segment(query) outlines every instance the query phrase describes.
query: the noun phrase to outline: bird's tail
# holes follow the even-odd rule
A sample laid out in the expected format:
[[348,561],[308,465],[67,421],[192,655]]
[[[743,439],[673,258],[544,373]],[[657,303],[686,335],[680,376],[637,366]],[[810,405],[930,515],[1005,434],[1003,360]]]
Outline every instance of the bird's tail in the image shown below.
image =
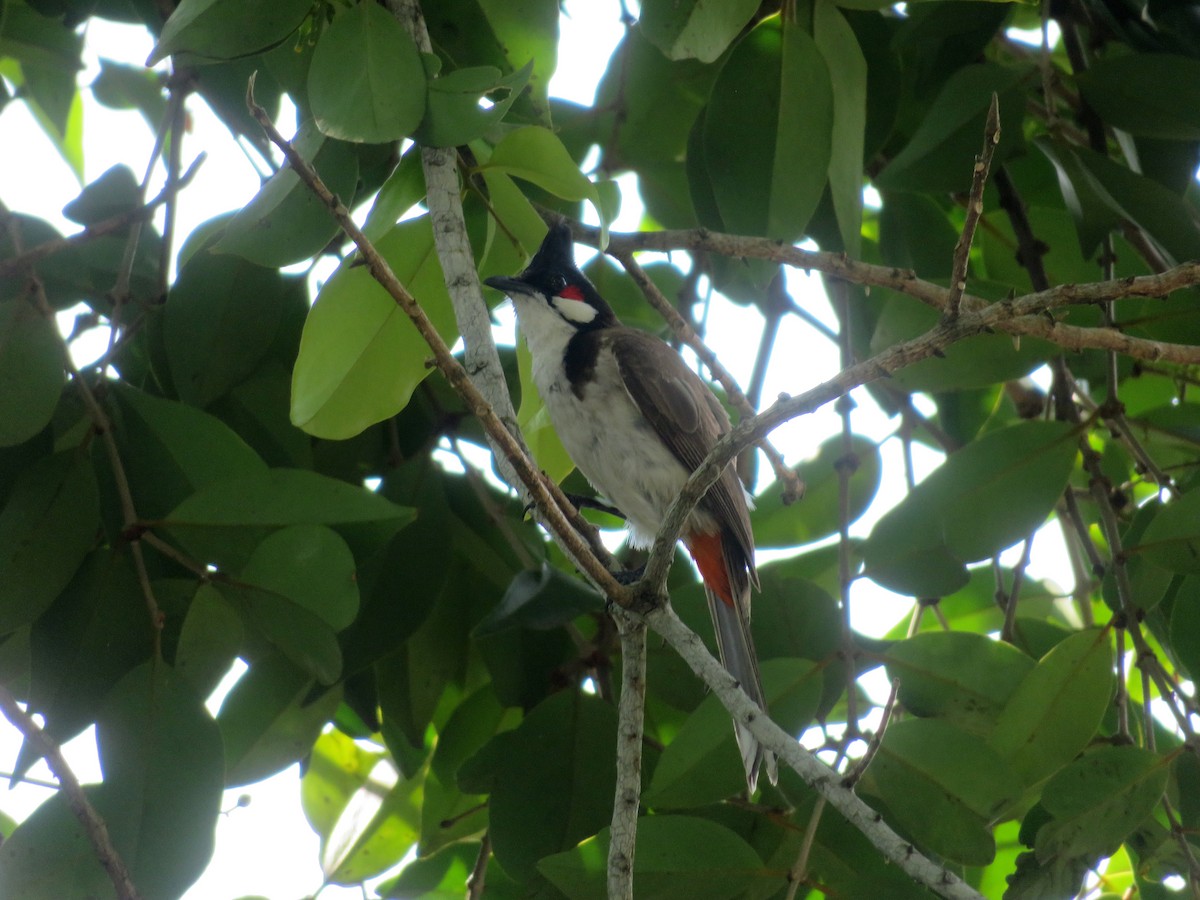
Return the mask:
[[[738,604],[726,602],[711,589],[706,589],[709,609],[714,625],[720,658],[723,665],[738,681],[743,690],[765,712],[767,707],[748,619],[742,612]],[[778,774],[775,754],[764,749],[748,728],[741,721],[734,721],[735,734],[745,770],[748,788],[751,793],[755,790],[760,769],[765,764],[767,776],[772,784],[777,784]]]

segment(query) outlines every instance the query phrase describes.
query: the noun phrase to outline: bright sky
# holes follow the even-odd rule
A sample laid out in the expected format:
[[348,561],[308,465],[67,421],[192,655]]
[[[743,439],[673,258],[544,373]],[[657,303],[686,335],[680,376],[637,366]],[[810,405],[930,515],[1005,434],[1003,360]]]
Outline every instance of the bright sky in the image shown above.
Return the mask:
[[[299,807],[299,768],[294,766],[268,780],[227,794],[214,859],[202,879],[185,895],[188,900],[220,900],[251,895],[279,898],[306,897],[322,886],[317,841]],[[66,233],[79,229],[57,213],[80,192],[80,183],[20,103],[11,102],[0,113],[0,196],[11,209],[41,216]],[[183,149],[185,168],[201,150],[209,154],[191,186],[181,194],[177,232],[182,238],[203,221],[247,202],[259,188],[259,176],[200,100],[188,102],[193,126]],[[622,31],[617,1],[569,0],[563,20],[559,71],[550,87],[556,95],[588,104]],[[92,102],[85,90],[85,179],[89,182],[116,163],[127,163],[140,178],[152,148],[153,136],[137,112],[115,112]],[[796,393],[832,375],[838,369],[837,349],[827,341],[813,340],[811,329],[793,317],[784,320],[777,342],[776,364],[769,372],[763,395],[768,401],[782,391]],[[708,313],[710,343],[727,367],[745,385],[753,365],[761,319],[750,323],[755,313],[717,301]],[[153,44],[144,30],[95,21],[89,26],[87,70],[80,75],[79,85],[88,86],[99,72],[97,53],[115,61],[141,65]],[[781,428],[773,437],[792,463],[811,455],[822,440],[840,427],[832,406]],[[867,634],[881,634],[906,612],[908,604],[862,581],[855,585],[855,626]],[[872,522],[902,494],[899,441],[884,442],[885,468],[884,501],[853,529],[866,535]],[[48,796],[50,789],[25,783],[0,796],[0,810],[20,821]],[[835,321],[815,278],[791,272],[792,297],[829,325]],[[66,747],[68,758],[82,782],[99,781],[93,732],[89,730]],[[866,397],[858,397],[854,429],[881,442],[895,429]],[[18,733],[0,719],[0,771],[11,771],[20,745]],[[624,212],[614,227],[620,230],[637,228],[641,212],[632,183],[624,183]],[[1036,578],[1061,569],[1053,553],[1035,556],[1031,572]],[[934,467],[940,457],[916,445],[918,478]],[[326,900],[363,897],[360,890],[329,887],[320,894]],[[30,777],[53,781],[45,766],[37,766]],[[249,795],[249,805],[237,805],[241,794]],[[233,674],[218,694],[222,695],[239,673]]]

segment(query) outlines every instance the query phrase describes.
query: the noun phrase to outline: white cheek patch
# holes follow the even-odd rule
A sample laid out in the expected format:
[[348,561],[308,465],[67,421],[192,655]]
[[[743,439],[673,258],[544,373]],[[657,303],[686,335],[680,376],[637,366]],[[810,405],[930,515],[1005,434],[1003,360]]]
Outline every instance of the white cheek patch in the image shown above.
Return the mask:
[[598,313],[596,308],[584,301],[561,296],[554,296],[551,301],[554,307],[562,317],[568,321],[581,324],[591,323]]

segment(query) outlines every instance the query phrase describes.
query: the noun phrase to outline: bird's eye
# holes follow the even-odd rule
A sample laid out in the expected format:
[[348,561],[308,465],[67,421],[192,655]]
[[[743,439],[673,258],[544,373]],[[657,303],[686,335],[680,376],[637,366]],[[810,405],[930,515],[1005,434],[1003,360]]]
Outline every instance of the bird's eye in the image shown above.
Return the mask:
[[550,285],[552,295],[559,295],[567,285],[567,280],[562,274],[555,274],[550,277]]

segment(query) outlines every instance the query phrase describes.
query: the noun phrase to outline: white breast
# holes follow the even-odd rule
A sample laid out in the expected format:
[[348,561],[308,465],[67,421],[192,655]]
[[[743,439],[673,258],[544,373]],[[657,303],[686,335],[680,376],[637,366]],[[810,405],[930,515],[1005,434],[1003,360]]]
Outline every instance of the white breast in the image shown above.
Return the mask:
[[[601,348],[592,380],[584,387],[582,399],[574,393],[563,368],[564,352],[576,330],[537,298],[514,298],[524,335],[533,356],[532,376],[566,451],[594,488],[626,515],[633,546],[649,546],[667,510],[690,474],[659,439],[623,386],[612,350]],[[692,517],[691,527],[708,530],[713,527],[711,517],[701,511]]]

